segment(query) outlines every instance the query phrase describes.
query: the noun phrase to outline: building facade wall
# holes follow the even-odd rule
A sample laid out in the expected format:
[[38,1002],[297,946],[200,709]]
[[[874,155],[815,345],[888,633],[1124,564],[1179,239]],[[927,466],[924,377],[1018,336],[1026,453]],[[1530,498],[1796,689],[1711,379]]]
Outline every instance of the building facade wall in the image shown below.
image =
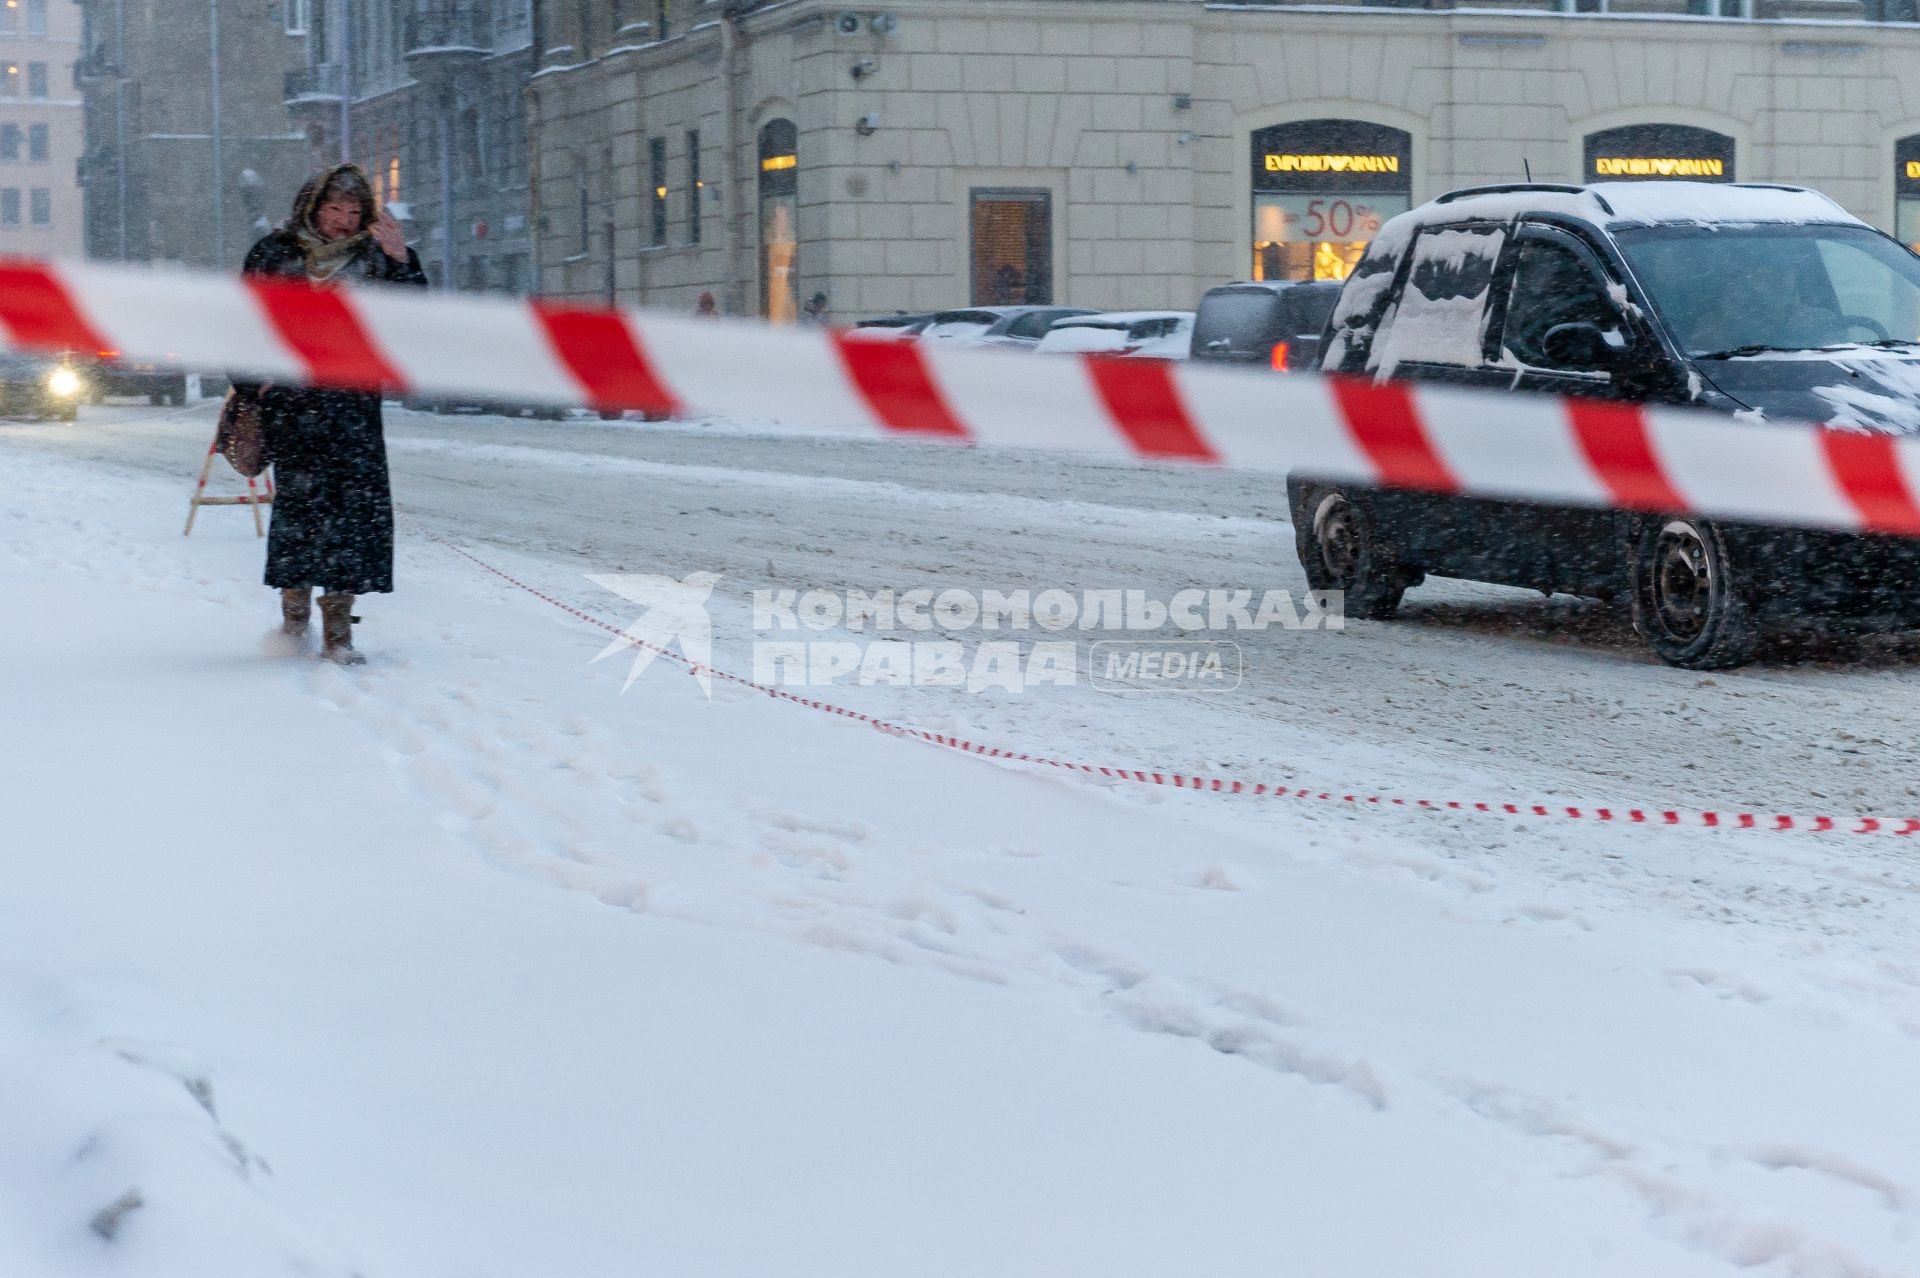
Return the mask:
[[[876,32],[868,9],[842,34],[843,5],[804,0],[745,14],[729,33],[717,17],[654,41],[651,29],[613,30],[610,4],[567,6],[545,25],[541,69],[528,90],[541,137],[537,181],[543,290],[680,308],[712,290],[736,313],[763,309],[756,134],[770,118],[797,125],[797,294],[827,291],[835,318],[976,302],[974,191],[1009,190],[1046,195],[1053,300],[1094,307],[1190,307],[1204,287],[1254,271],[1254,132],[1295,120],[1357,120],[1405,132],[1407,198],[1416,203],[1450,188],[1500,181],[1588,181],[1583,140],[1601,130],[1633,124],[1692,125],[1732,137],[1737,179],[1814,185],[1872,224],[1896,228],[1896,144],[1920,131],[1920,26],[1799,20],[1724,20],[1669,13],[1213,7],[1181,0],[919,0],[887,7],[890,27]],[[653,242],[649,143],[665,140],[667,242]],[[697,129],[702,147],[701,235],[693,239],[686,138]]]
[[[92,257],[237,269],[251,241],[284,215],[305,173],[306,145],[284,105],[284,73],[304,60],[304,33],[288,31],[282,3],[224,15],[215,45],[211,6],[138,4],[128,0],[83,0],[83,55],[73,77],[85,100],[86,155],[80,171],[85,200],[86,250]],[[220,71],[217,117],[212,69],[217,52]]]
[[[527,76],[532,69],[532,0],[430,0],[311,0],[315,17],[306,67],[289,85],[288,102],[306,128],[313,168],[348,157],[368,171],[381,197],[398,217],[436,285],[468,291],[525,292],[531,280],[528,204]],[[343,92],[350,104],[344,122],[340,111]]]
[[84,117],[72,70],[80,52],[81,18],[76,0],[21,0],[0,14],[0,253],[47,257],[78,257],[83,251],[84,233],[77,167],[84,148]]

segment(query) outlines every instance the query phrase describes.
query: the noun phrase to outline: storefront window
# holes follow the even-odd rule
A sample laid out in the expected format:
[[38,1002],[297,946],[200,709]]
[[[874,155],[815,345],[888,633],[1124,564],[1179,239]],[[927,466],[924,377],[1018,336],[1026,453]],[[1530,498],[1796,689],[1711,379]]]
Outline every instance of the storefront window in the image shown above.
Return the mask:
[[773,120],[761,128],[759,135],[759,194],[761,241],[761,314],[776,324],[793,323],[798,315],[797,238],[797,128],[790,120]]
[[1628,125],[1591,134],[1585,138],[1585,173],[1587,181],[1648,181],[1675,180],[1721,182],[1735,182],[1735,139],[1712,130],[1672,124]]
[[1345,279],[1385,220],[1411,208],[1412,140],[1406,131],[1359,121],[1320,118],[1254,131],[1251,140],[1252,206],[1252,279]]
[[971,304],[976,305],[1050,304],[1053,300],[1051,242],[1051,193],[1045,190],[972,189],[971,193]]
[[1896,203],[1895,236],[1916,252],[1920,252],[1920,134],[1899,140],[1896,145],[1895,168],[1895,187]]

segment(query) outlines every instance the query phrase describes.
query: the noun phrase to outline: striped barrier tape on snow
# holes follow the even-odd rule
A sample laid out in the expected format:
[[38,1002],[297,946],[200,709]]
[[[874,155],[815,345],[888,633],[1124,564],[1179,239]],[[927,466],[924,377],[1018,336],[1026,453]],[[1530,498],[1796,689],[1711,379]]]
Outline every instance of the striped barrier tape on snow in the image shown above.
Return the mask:
[[700,674],[780,700],[871,726],[888,734],[974,755],[1119,781],[1215,793],[1333,803],[1354,808],[1465,812],[1618,824],[1785,832],[1920,835],[1920,818],[1808,815],[1610,805],[1578,805],[1429,799],[1298,787],[1170,770],[1147,770],[1070,761],[913,727],[762,683],[693,660],[664,646],[653,644],[517,578],[437,534],[425,530],[423,535],[480,569],[580,620],[685,668],[689,674]]
[[724,320],[373,287],[351,292],[205,273],[0,259],[0,326],[13,346],[38,350],[116,350],[128,359],[336,387],[565,406],[737,417],[810,432],[1078,451],[1119,457],[1203,463],[1435,491],[1899,534],[1920,534],[1920,441],[1791,423],[1746,422],[1699,410],[1233,370],[1093,356],[1042,358]]

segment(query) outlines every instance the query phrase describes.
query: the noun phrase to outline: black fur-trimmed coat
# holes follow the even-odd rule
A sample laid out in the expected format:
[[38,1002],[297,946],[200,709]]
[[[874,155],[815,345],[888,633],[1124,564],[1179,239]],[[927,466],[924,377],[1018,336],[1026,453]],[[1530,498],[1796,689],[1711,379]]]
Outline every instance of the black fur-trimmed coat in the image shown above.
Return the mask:
[[[275,588],[313,587],[354,594],[390,592],[393,588],[394,522],[379,394],[237,383],[236,391],[259,397],[268,460],[272,463],[275,490],[264,583]],[[410,248],[405,263],[391,258],[369,239],[335,277],[336,285],[352,288],[367,284],[426,285],[427,279],[416,254]],[[262,238],[248,253],[243,270],[248,274],[305,277],[307,261],[298,241],[290,232],[276,231]]]

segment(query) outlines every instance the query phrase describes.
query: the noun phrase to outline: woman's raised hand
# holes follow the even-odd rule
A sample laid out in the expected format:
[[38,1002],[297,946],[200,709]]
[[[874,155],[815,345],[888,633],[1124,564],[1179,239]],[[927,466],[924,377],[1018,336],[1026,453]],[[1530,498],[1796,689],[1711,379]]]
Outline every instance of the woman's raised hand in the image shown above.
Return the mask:
[[399,261],[406,261],[408,252],[402,227],[390,214],[382,211],[371,230],[372,237],[389,257]]

